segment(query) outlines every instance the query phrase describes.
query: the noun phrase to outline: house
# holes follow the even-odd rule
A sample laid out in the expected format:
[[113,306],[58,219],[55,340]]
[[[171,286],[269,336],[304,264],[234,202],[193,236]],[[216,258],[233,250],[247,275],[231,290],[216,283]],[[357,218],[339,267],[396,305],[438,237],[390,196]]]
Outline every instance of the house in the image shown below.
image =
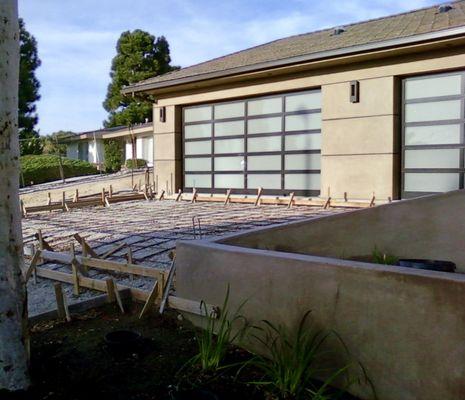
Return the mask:
[[234,193],[256,193],[257,187],[263,187],[265,194],[279,195],[293,192],[297,195],[370,200],[374,194],[377,200],[397,199],[456,189],[464,187],[465,17],[465,0],[334,28],[288,37],[145,80],[124,88],[123,92],[130,95],[151,94],[157,99],[153,109],[154,131],[154,165],[159,181],[174,182],[169,191],[197,189],[204,192],[223,193],[230,187]]
[[104,162],[104,140],[111,139],[116,139],[121,141],[125,160],[134,158],[147,160],[147,166],[153,166],[153,156],[154,152],[153,148],[154,144],[153,129],[153,124],[149,121],[148,123],[140,124],[129,127],[125,126],[121,126],[80,133],[66,138],[61,141],[67,145],[67,157],[73,159],[78,159],[87,161],[101,167]]

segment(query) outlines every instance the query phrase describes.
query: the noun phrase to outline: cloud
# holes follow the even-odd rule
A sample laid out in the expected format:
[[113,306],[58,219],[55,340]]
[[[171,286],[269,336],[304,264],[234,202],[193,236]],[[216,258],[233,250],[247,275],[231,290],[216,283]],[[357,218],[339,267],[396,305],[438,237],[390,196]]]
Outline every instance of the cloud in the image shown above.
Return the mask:
[[382,0],[322,1],[296,0],[232,0],[228,1],[206,0],[173,0],[166,2],[151,0],[136,0],[132,2],[121,0],[82,0],[78,1],[34,0],[21,0],[20,5],[20,14],[25,20],[27,29],[37,38],[42,65],[37,72],[42,85],[41,90],[42,98],[38,105],[40,131],[44,134],[62,129],[82,131],[100,127],[106,113],[101,106],[109,80],[111,60],[115,53],[115,44],[121,32],[138,28],[146,30],[156,35],[165,35],[170,44],[174,64],[186,66],[287,36],[378,17],[434,4],[437,0],[394,0],[387,2]]

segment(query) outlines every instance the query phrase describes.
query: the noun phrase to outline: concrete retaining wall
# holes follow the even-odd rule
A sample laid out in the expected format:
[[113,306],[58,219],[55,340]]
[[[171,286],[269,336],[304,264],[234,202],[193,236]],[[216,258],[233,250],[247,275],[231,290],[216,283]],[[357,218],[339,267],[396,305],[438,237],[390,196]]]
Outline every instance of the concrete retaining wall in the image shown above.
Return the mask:
[[254,230],[249,233],[227,237],[220,242],[238,246],[349,259],[353,257],[371,255],[376,246],[381,251],[402,258],[427,258],[454,261],[457,265],[458,271],[465,272],[465,190],[453,192],[393,203],[367,209],[315,219],[310,222],[304,221],[282,225],[274,228]]
[[[366,369],[375,387],[380,400],[462,400],[465,395],[465,275],[423,271],[303,255],[236,247],[216,242],[178,242],[177,251],[177,294],[182,297],[218,305],[222,304],[228,283],[231,289],[230,306],[234,310],[243,300],[248,299],[241,313],[252,323],[265,319],[290,326],[297,323],[307,310],[313,310],[316,323],[323,328],[333,329],[342,337],[354,358],[360,361]],[[385,220],[380,207],[366,212],[368,222],[357,221],[357,212],[346,216],[353,221],[354,232],[340,226],[339,216],[326,218],[343,231],[333,233],[337,244],[344,237],[355,247],[357,237],[367,229],[360,241],[370,251],[373,243],[366,238],[376,229],[371,224]],[[301,237],[291,230],[283,239],[279,230],[273,229],[273,235],[288,244],[295,240],[298,249],[312,250],[318,247],[305,247],[305,242],[315,241],[318,228],[311,228],[312,224],[295,224],[304,230],[305,237]],[[367,386],[352,387],[352,392],[363,399],[373,399],[372,393]],[[452,222],[454,218],[450,216],[436,221],[437,226]],[[450,212],[458,205],[457,194],[452,194]],[[423,219],[431,224],[438,213],[426,214]],[[404,217],[412,225],[416,219],[403,212]],[[241,241],[253,239],[259,238],[249,234]],[[391,209],[404,210],[404,205],[396,205]],[[408,239],[414,247],[415,235]],[[321,220],[314,225],[327,225]],[[337,247],[333,244],[332,251],[337,252]],[[319,245],[326,244],[321,239]]]

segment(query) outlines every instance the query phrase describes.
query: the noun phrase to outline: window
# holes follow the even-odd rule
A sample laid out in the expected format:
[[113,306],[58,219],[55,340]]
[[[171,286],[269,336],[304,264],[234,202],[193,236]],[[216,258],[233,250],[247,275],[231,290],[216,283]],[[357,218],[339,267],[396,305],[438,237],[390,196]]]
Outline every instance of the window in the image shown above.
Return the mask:
[[269,194],[281,194],[293,191],[299,195],[320,195],[321,112],[321,90],[312,90],[301,92],[278,95],[214,104],[208,104],[184,108],[183,113],[184,167],[184,185],[186,190],[194,188],[207,192],[223,192],[227,189],[233,189],[235,193],[256,193],[257,188],[262,187]]
[[403,83],[403,105],[402,166],[402,197],[404,198],[464,188],[464,125],[465,121],[464,117],[465,99],[464,86],[465,72],[454,72],[444,74],[424,76],[405,79]]

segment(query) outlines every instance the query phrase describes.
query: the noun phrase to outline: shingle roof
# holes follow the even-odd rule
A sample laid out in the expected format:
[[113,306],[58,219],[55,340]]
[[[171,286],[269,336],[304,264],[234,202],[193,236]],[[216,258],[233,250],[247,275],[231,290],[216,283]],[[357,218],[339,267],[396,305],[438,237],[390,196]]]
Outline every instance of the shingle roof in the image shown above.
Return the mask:
[[241,67],[252,66],[273,61],[284,60],[299,56],[310,55],[338,49],[350,48],[356,46],[370,44],[440,31],[465,25],[465,0],[450,3],[453,9],[443,13],[439,13],[437,5],[391,16],[365,21],[344,26],[345,32],[339,35],[334,35],[334,28],[326,29],[309,33],[297,35],[281,39],[217,58],[162,75],[151,78],[137,83],[133,87],[159,83],[165,85],[183,78],[196,77],[201,80],[206,74],[237,69]]

